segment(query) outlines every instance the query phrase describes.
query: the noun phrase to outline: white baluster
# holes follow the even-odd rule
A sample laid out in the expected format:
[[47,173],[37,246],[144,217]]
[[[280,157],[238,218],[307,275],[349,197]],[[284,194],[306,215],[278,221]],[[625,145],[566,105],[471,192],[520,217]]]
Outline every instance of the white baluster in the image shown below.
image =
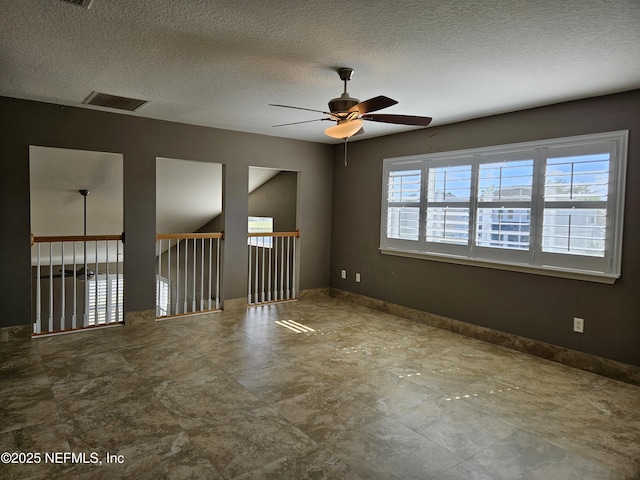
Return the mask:
[[262,266],[261,277],[261,302],[264,303],[265,301],[265,245],[266,237],[265,236],[261,237],[260,237],[262,242],[261,253],[262,257],[261,262]]
[[53,253],[52,244],[50,241],[49,246],[49,288],[49,332],[52,332],[54,328],[53,325],[53,317],[54,313],[53,308],[53,263],[52,265]]
[[252,305],[252,290],[251,286],[252,282],[252,256],[251,237],[249,237],[248,242],[248,294],[247,303]]
[[285,299],[284,293],[284,257],[285,259],[284,252],[284,237],[280,237],[281,254],[280,277],[280,299],[283,300]]
[[259,250],[258,243],[259,245],[258,237],[253,237],[256,238],[255,253],[255,271],[254,294],[254,303],[258,304],[259,300]]
[[175,310],[175,314],[179,314],[179,298],[180,300],[179,292],[180,280],[179,282],[180,276],[179,260],[180,250],[180,241],[181,240],[177,239],[176,244],[176,297]]
[[173,283],[171,279],[171,240],[168,240],[168,248],[167,252],[168,260],[168,282],[169,286],[168,293],[168,302],[167,300],[168,308],[168,312],[169,316],[173,307],[172,287]]
[[36,290],[36,326],[35,333],[41,333],[41,324],[42,320],[41,313],[41,253],[41,245],[39,242],[37,245],[37,264],[36,277],[37,281]]
[[184,276],[184,309],[183,313],[187,313],[188,309],[188,239],[185,239],[184,252],[185,252],[184,263],[185,266],[184,271],[185,275]]
[[107,240],[105,241],[106,255],[105,259],[106,261],[106,312],[105,323],[111,323],[113,320],[111,314],[111,286],[109,272],[110,267],[109,262],[109,241]]
[[278,243],[278,237],[273,237],[273,243],[272,248],[274,256],[273,265],[273,269],[274,273],[273,278],[273,300],[276,301],[278,300],[278,251],[277,247]]
[[90,292],[88,274],[88,261],[87,257],[86,234],[83,243],[83,261],[84,283],[84,299],[83,322],[83,327],[87,327],[89,324],[89,296]]
[[60,330],[65,330],[65,319],[66,299],[66,295],[65,291],[66,281],[65,262],[64,255],[64,242],[61,242],[61,267],[62,271],[61,284],[61,307],[60,326]]
[[289,299],[291,298],[290,293],[290,261],[291,253],[290,242],[291,238],[289,235],[287,238],[287,260],[286,281],[287,289],[286,294],[286,298]]
[[216,268],[216,309],[220,309],[220,251],[220,244],[221,242],[219,238],[215,240],[217,244]]
[[[99,316],[98,304],[99,296],[99,291],[98,274],[99,270],[98,257],[98,241],[96,240],[94,241],[95,247],[95,264],[94,279],[93,279],[95,287],[95,303],[94,305],[95,309],[95,313],[94,326],[100,325]],[[87,273],[85,271],[85,282],[89,281]]]
[[156,283],[156,317],[161,317],[161,307],[160,302],[162,301],[161,294],[161,285],[162,263],[162,239],[157,239],[158,255],[158,271]]
[[197,289],[196,288],[196,257],[197,245],[197,241],[194,237],[193,242],[193,273],[192,296],[192,311],[195,312],[196,310],[196,293]]
[[297,278],[296,271],[296,246],[298,239],[298,238],[294,236],[292,242],[293,242],[292,269],[292,298],[297,298],[296,293],[296,276]]
[[201,240],[201,249],[200,253],[201,261],[201,290],[200,309],[201,311],[205,310],[204,305],[204,292],[205,288],[204,285],[204,256],[205,252],[204,239],[203,237]]
[[213,239],[209,237],[209,266],[208,287],[207,294],[208,310],[212,309],[212,265],[213,257],[212,259],[213,252],[212,248],[213,244]]
[[75,240],[73,243],[73,273],[74,271],[73,278],[73,301],[72,324],[72,330],[77,328],[77,277],[75,272],[77,271],[76,245]]
[[272,260],[273,238],[275,237],[270,237],[270,242],[268,252],[268,273],[267,300],[269,303],[272,299],[272,288],[271,284],[272,272]]

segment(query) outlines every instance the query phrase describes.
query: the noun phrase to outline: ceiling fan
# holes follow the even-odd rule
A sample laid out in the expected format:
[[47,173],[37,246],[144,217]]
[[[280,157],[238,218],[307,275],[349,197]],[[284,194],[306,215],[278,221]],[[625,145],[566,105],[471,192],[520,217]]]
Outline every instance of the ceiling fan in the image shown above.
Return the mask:
[[76,271],[68,269],[64,269],[64,273],[62,273],[51,275],[47,275],[46,278],[56,278],[71,277],[76,276],[79,280],[84,281],[88,279],[92,279],[96,273],[92,269],[88,268],[86,269],[87,274],[85,275],[85,268],[81,268]]
[[340,97],[329,100],[329,111],[324,111],[278,104],[269,104],[272,106],[317,112],[329,116],[319,119],[274,125],[276,127],[328,120],[336,122],[336,125],[327,128],[324,133],[333,138],[342,139],[346,141],[351,137],[364,132],[362,125],[364,120],[376,122],[416,126],[427,126],[431,121],[432,117],[388,114],[370,114],[399,103],[397,101],[382,95],[361,102],[357,99],[350,96],[347,90],[347,84],[354,72],[354,68],[338,68],[337,72],[344,84],[344,91]]

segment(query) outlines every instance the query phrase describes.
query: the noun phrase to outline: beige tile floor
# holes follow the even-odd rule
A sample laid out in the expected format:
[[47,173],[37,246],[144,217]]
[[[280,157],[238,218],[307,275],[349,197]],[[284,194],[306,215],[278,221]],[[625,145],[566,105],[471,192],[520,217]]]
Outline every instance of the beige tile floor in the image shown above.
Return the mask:
[[[246,313],[220,313],[167,320],[143,327],[119,327],[35,339],[24,345],[0,346],[0,452],[41,453],[40,464],[0,464],[1,479],[329,479],[478,479],[542,479],[547,480],[640,479],[640,388],[522,354],[334,299],[325,298],[249,309]],[[80,463],[45,457],[45,452],[72,452],[103,464]],[[279,320],[294,320],[316,330],[312,333],[296,333],[275,323]],[[119,455],[123,463],[106,463],[106,454]]]

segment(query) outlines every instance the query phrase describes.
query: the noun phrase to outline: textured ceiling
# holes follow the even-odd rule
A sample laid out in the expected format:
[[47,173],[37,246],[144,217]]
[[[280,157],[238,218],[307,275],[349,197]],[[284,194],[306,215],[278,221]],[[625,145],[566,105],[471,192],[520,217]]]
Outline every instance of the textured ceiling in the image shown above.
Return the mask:
[[[132,115],[321,142],[336,143],[323,134],[327,121],[273,129],[275,124],[320,118],[315,113],[269,107],[269,102],[325,110],[329,100],[342,94],[342,85],[334,69],[346,65],[356,70],[348,92],[361,100],[382,94],[400,102],[382,112],[433,116],[435,125],[569,100],[640,88],[640,2],[636,0],[567,0],[397,1],[277,0],[94,0],[90,10],[56,0],[0,0],[0,95],[78,106],[93,91],[143,99],[151,102]],[[367,123],[364,138],[416,128]]]

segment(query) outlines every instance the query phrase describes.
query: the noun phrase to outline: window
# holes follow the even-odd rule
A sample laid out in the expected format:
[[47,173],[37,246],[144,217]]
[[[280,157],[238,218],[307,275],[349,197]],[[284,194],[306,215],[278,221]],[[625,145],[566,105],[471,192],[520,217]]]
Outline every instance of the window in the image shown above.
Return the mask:
[[622,239],[622,224],[628,131],[623,131],[551,140],[384,160],[381,230],[381,251],[385,253],[560,276],[612,283],[620,274]]
[[[264,217],[248,216],[248,233],[252,234],[269,233],[273,233],[273,217]],[[248,245],[271,248],[272,244],[272,236],[252,236],[248,238]]]
[[122,274],[108,274],[108,278],[106,274],[104,275],[96,275],[88,281],[87,298],[88,311],[87,322],[87,326],[93,326],[123,321],[123,287],[124,283]]
[[169,315],[169,282],[168,278],[156,274],[157,289],[156,287],[156,316],[161,317]]
[[389,205],[387,213],[387,218],[388,234],[390,238],[413,240],[418,240],[419,236],[419,223],[421,170],[402,170],[389,172]]
[[471,182],[471,167],[467,165],[451,165],[453,166],[441,167],[436,166],[428,168],[428,178],[426,220],[426,235],[427,241],[455,245],[463,245],[468,243],[469,231],[468,221],[469,217]]

